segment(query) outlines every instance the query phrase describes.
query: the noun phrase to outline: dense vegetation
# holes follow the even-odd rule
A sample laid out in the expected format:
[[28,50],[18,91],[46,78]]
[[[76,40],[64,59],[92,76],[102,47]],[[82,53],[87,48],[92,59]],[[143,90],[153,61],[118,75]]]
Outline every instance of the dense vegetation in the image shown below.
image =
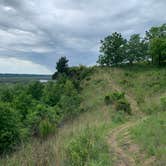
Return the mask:
[[[5,165],[33,165],[37,164],[42,165],[64,165],[67,163],[78,165],[77,163],[82,161],[83,165],[91,163],[91,165],[115,165],[116,155],[112,152],[108,151],[108,145],[106,140],[109,133],[115,128],[122,124],[124,124],[133,119],[137,121],[142,114],[146,116],[152,116],[152,118],[148,118],[144,123],[140,123],[133,128],[131,133],[133,141],[141,145],[143,152],[147,151],[149,158],[151,155],[156,157],[156,162],[160,164],[166,162],[163,157],[165,153],[162,148],[165,138],[165,132],[162,132],[165,125],[165,95],[166,91],[165,86],[166,82],[166,72],[165,67],[160,68],[150,65],[136,64],[132,66],[126,66],[107,68],[95,67],[92,73],[86,77],[81,82],[81,89],[79,92],[81,99],[81,107],[86,111],[72,121],[72,119],[59,128],[53,135],[44,141],[33,140],[33,142],[24,147],[12,156],[1,161]],[[117,111],[116,108],[116,103],[124,98],[130,104],[131,114],[129,114],[123,110]],[[138,109],[136,113],[135,100],[138,105]],[[154,125],[153,129],[149,130],[149,126]],[[153,147],[153,153],[150,152]],[[98,159],[94,157],[98,155]],[[143,161],[143,158],[138,160]],[[46,83],[44,86],[48,87]],[[89,149],[84,147],[91,147]],[[150,147],[155,143],[154,146]],[[54,83],[49,83],[54,85]]]
[[119,65],[117,64],[128,63],[132,64],[136,62],[148,61],[146,62],[152,61],[152,63],[157,65],[161,65],[166,62],[166,24],[162,24],[164,25],[157,27],[153,27],[148,31],[146,33],[145,37],[140,37],[140,35],[138,34],[132,34],[129,40],[123,38],[121,34],[116,32],[111,35],[107,36],[104,40],[101,40],[101,45],[100,50],[101,54],[97,62],[101,65],[104,66]]
[[[52,81],[43,84],[37,81],[34,81],[24,85],[20,83],[16,84],[9,84],[1,85],[0,96],[0,134],[0,153],[2,154],[14,150],[19,143],[23,142],[29,138],[34,136],[39,137],[43,139],[55,131],[56,129],[64,120],[69,119],[75,115],[84,110],[80,108],[81,99],[79,94],[80,90],[78,82],[85,77],[89,73],[90,69],[83,67],[70,68],[70,76],[63,73],[69,69],[63,70],[64,66],[63,65],[62,70],[58,69],[58,78],[56,78],[56,82]],[[57,68],[61,68],[61,58],[57,64]],[[77,74],[77,77],[74,76]],[[73,72],[76,71],[77,73]]]
[[[0,165],[38,165],[62,165],[80,166],[89,165],[100,166],[117,165],[117,161],[121,156],[117,154],[111,145],[113,141],[117,141],[117,146],[121,146],[120,136],[122,139],[123,145],[126,145],[125,138],[127,137],[122,135],[127,133],[131,138],[127,143],[140,145],[137,156],[132,152],[125,149],[125,153],[135,157],[139,158],[139,165],[143,165],[146,158],[154,157],[153,163],[157,165],[165,165],[165,146],[166,134],[165,130],[166,86],[165,51],[165,32],[166,24],[159,27],[153,27],[146,33],[146,37],[143,39],[137,34],[132,35],[129,40],[123,39],[122,35],[118,33],[114,33],[110,36],[106,37],[101,46],[101,54],[98,61],[101,66],[87,67],[83,66],[73,67],[68,67],[68,59],[62,56],[57,63],[56,68],[56,72],[52,75],[53,80],[46,83],[41,83],[36,81],[25,84],[20,83],[14,84],[0,84],[0,153],[3,157],[0,160]],[[118,131],[122,132],[116,137],[111,139],[109,135],[112,135]],[[12,151],[16,151],[13,155],[8,156]],[[129,130],[127,123],[131,125]],[[29,144],[28,140],[34,140]],[[127,132],[122,130],[127,128]],[[151,64],[146,62],[153,62]]]

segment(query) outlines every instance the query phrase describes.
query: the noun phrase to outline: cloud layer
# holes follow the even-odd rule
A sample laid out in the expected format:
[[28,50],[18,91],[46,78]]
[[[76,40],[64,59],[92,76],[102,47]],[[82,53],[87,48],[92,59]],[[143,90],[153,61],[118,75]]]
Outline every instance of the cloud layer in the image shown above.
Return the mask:
[[[6,72],[2,64],[9,65],[4,63],[4,59],[8,60],[12,58],[17,59],[20,63],[23,61],[34,64],[39,67],[38,71],[33,70],[38,73],[45,72],[46,67],[49,73],[54,70],[55,63],[60,56],[67,56],[70,60],[70,65],[87,64],[85,65],[95,64],[98,54],[99,41],[107,35],[115,31],[121,32],[126,38],[132,33],[139,33],[143,34],[145,30],[150,28],[152,26],[158,25],[166,22],[166,0],[128,0],[124,1],[118,0],[84,0],[80,1],[76,0],[51,0],[47,1],[43,0],[0,0],[0,72]],[[12,69],[15,73],[19,68],[19,63],[13,63],[13,67],[17,70]],[[28,68],[28,65],[24,71],[34,72]]]

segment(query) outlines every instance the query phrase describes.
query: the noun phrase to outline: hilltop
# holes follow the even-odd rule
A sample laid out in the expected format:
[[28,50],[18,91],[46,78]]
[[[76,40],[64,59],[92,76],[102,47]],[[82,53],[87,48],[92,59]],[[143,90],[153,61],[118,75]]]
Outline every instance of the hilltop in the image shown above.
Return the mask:
[[166,153],[165,149],[166,131],[166,111],[166,69],[163,67],[157,67],[149,65],[139,64],[133,65],[126,65],[119,67],[94,67],[93,72],[81,81],[81,106],[82,112],[77,117],[69,119],[60,126],[54,134],[50,136],[45,140],[40,142],[38,139],[33,139],[33,142],[28,144],[10,156],[6,158],[1,159],[0,162],[3,165],[61,165],[71,165],[75,166],[80,165],[93,165],[97,166],[120,165],[150,165],[165,165],[166,163],[165,157]]

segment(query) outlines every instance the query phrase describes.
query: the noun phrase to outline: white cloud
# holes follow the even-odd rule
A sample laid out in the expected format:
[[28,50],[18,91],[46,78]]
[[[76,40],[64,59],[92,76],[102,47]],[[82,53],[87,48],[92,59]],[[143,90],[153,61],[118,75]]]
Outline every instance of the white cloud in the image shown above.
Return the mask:
[[51,74],[51,71],[45,67],[41,65],[37,64],[31,62],[26,60],[22,60],[14,58],[0,58],[0,69],[1,73],[11,73],[28,74]]
[[5,57],[2,55],[7,55],[10,57],[15,57],[18,59],[24,59],[53,69],[57,60],[61,55],[70,57],[70,64],[75,65],[80,64],[84,64],[86,65],[95,63],[99,54],[98,49],[100,40],[115,31],[122,33],[125,37],[129,37],[132,33],[138,33],[142,34],[152,26],[158,26],[166,22],[166,0],[124,0],[126,1],[118,0],[81,0],[83,1],[75,0],[48,0],[50,1],[42,0],[0,0],[0,57]]

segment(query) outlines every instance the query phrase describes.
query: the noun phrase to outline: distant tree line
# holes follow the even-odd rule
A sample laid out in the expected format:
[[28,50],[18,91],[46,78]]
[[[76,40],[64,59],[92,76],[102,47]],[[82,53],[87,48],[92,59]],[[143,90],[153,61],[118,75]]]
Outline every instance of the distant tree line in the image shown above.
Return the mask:
[[161,65],[166,63],[166,24],[162,24],[164,25],[157,27],[153,27],[148,31],[146,31],[145,37],[141,38],[139,34],[132,34],[129,40],[123,38],[121,34],[116,32],[109,36],[108,36],[103,40],[101,40],[100,53],[101,53],[97,62],[99,64],[102,66],[110,66],[115,65],[115,66],[119,64],[126,63],[132,64],[138,62],[146,61],[151,62],[156,65]]

